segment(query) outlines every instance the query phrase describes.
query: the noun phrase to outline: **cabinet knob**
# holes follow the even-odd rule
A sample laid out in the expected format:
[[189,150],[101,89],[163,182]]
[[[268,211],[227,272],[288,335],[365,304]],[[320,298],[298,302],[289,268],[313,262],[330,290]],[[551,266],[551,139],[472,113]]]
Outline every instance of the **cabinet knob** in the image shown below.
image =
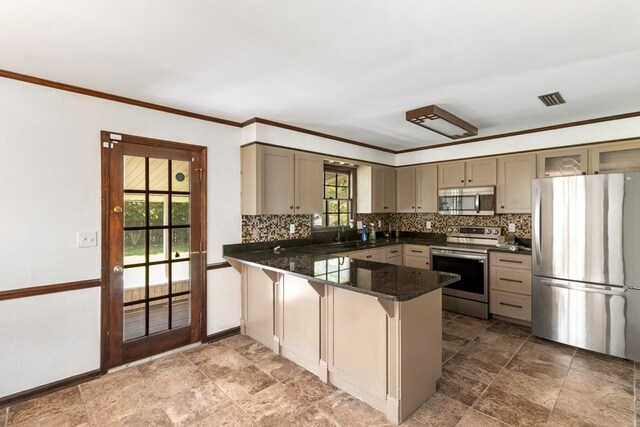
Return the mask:
[[464,180],[459,181],[462,183],[464,183]]
[[412,210],[413,209],[416,207],[412,206]]
[[598,174],[599,172],[598,171],[594,171],[594,174]]
[[293,209],[293,206],[290,206],[290,209]]
[[300,206],[296,206],[296,209],[300,209]]
[[421,206],[418,206],[418,209],[421,209]]
[[586,175],[587,173],[586,172],[582,172],[582,175]]
[[471,178],[470,180],[469,178],[468,182],[472,182]]
[[501,206],[502,209],[504,209],[504,206]]

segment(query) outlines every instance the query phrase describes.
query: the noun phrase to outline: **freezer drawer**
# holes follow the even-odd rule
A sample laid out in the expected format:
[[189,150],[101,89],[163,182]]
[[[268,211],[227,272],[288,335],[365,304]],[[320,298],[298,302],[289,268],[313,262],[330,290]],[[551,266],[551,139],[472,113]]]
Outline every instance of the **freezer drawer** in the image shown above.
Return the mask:
[[640,361],[640,341],[637,336],[640,332],[640,290],[628,289],[546,278],[534,276],[532,286],[532,334],[536,336],[590,350],[633,360]]

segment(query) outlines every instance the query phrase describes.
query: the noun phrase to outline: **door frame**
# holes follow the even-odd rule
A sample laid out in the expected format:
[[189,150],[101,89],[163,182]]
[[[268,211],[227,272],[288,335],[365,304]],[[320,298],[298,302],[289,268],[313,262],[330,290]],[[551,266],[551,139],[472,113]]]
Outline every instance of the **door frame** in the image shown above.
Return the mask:
[[143,146],[182,150],[189,150],[198,154],[200,158],[201,167],[199,171],[201,173],[200,204],[199,210],[200,214],[201,234],[198,258],[201,289],[199,290],[201,296],[200,319],[192,319],[192,322],[200,322],[196,336],[191,336],[191,342],[205,342],[207,335],[207,293],[207,261],[206,257],[207,251],[207,147],[132,135],[102,130],[100,134],[101,158],[101,230],[102,234],[101,257],[101,353],[100,370],[101,374],[107,373],[109,369],[119,365],[110,363],[110,313],[111,297],[110,288],[112,272],[110,266],[110,220],[111,216],[110,195],[110,169],[112,148],[113,144],[122,143],[138,144]]

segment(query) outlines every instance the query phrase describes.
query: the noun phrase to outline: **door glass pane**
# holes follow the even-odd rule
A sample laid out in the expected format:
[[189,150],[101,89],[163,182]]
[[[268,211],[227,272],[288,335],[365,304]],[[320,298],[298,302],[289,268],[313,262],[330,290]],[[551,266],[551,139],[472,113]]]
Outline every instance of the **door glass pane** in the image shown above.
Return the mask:
[[143,303],[124,307],[124,325],[123,338],[125,341],[145,336],[145,332],[146,315],[145,304]]
[[146,170],[144,157],[130,156],[124,156],[124,186],[125,190],[145,190],[145,172]]
[[163,226],[168,225],[168,195],[149,195],[149,226]]
[[582,173],[581,166],[581,155],[579,154],[572,155],[551,157],[545,158],[545,177],[569,176],[574,175],[579,175]]
[[172,298],[172,328],[184,327],[190,324],[190,300],[189,295],[185,295],[181,296]]
[[149,262],[162,261],[168,259],[168,251],[169,253],[168,241],[169,229],[153,229],[149,231]]
[[168,264],[160,264],[158,265],[153,265],[149,266],[149,297],[151,298],[168,295]]
[[160,332],[169,329],[168,325],[169,321],[169,299],[160,299],[162,300],[151,301],[149,304],[149,334]]
[[172,225],[189,225],[189,213],[190,215],[189,206],[190,196],[186,195],[172,195]]
[[124,303],[138,300],[146,297],[145,288],[146,278],[145,267],[136,267],[132,268],[125,268],[124,273]]
[[172,259],[189,258],[190,248],[189,235],[190,237],[190,228],[180,228],[172,230]]
[[169,160],[165,159],[159,159],[149,158],[149,190],[156,191],[168,191],[168,186]]
[[189,162],[185,161],[172,160],[172,191],[179,191],[188,192],[190,189],[189,169],[190,165]]
[[146,209],[145,194],[125,194],[124,199],[124,227],[135,227],[144,226],[146,223]]
[[188,291],[190,290],[190,263],[184,261],[180,262],[172,262],[172,293],[176,294],[177,293]]
[[145,230],[124,230],[124,265],[128,265],[142,263],[146,262],[145,251],[146,247]]

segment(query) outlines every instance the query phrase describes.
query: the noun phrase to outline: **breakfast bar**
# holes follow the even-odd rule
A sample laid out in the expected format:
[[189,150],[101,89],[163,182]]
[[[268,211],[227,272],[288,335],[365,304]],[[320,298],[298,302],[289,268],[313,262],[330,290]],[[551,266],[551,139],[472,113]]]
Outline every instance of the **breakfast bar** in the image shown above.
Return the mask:
[[241,332],[251,337],[318,376],[321,380],[333,384],[382,412],[391,423],[398,424],[407,418],[436,391],[436,380],[441,377],[442,287],[458,281],[459,275],[354,259],[346,256],[306,253],[287,248],[280,251],[269,250],[228,254],[226,260],[241,273],[242,299]]

